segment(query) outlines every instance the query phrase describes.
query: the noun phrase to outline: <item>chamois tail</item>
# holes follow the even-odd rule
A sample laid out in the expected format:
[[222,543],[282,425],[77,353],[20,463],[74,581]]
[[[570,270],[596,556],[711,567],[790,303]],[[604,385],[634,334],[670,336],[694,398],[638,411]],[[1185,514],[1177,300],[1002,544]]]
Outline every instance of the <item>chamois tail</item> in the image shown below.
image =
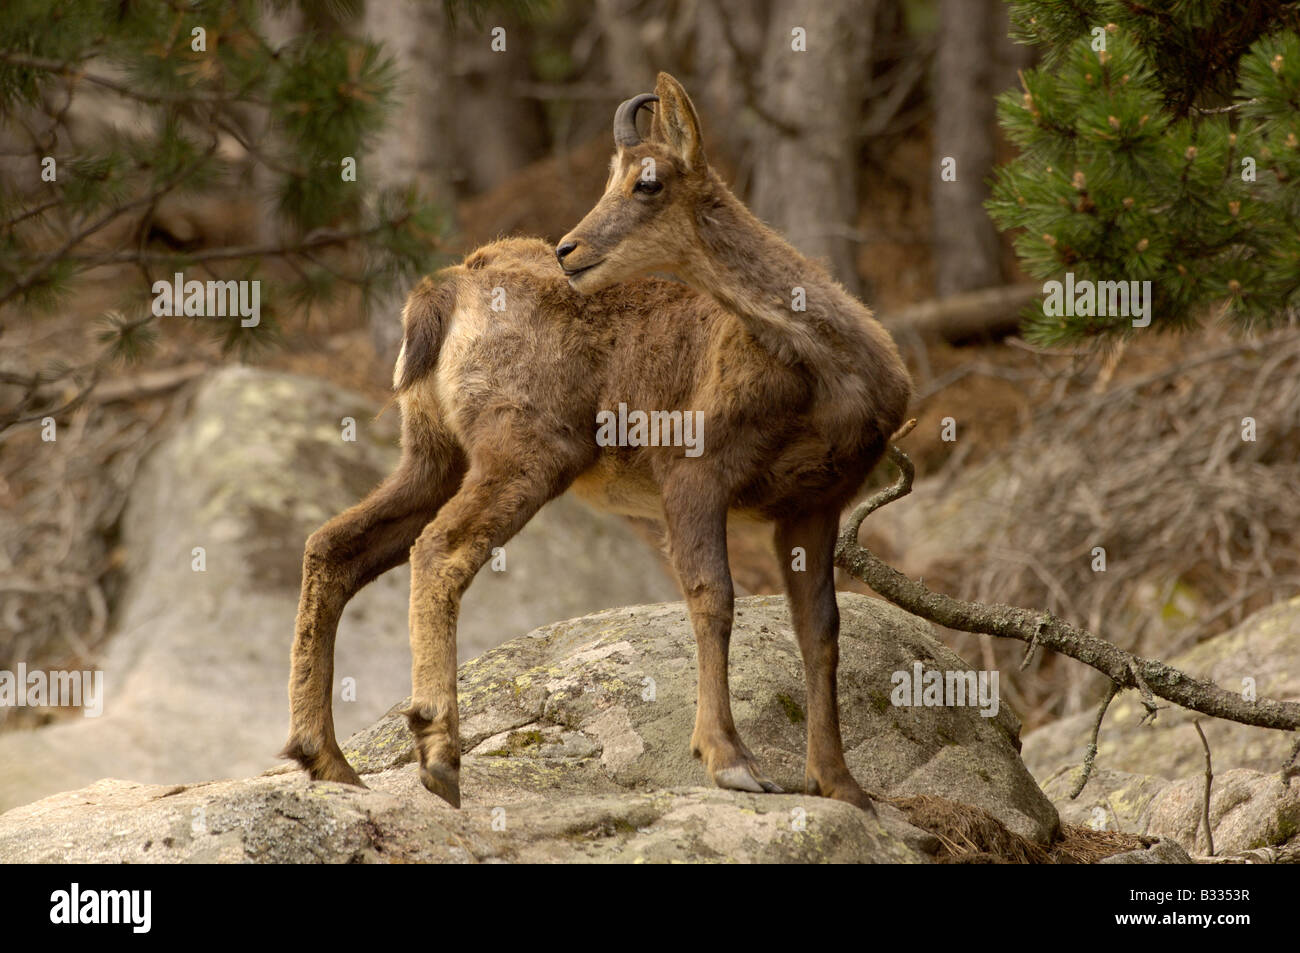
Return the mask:
[[435,370],[444,337],[456,303],[457,289],[454,278],[444,273],[436,278],[425,278],[411,294],[403,311],[403,342],[394,373],[394,389],[398,395],[406,391]]

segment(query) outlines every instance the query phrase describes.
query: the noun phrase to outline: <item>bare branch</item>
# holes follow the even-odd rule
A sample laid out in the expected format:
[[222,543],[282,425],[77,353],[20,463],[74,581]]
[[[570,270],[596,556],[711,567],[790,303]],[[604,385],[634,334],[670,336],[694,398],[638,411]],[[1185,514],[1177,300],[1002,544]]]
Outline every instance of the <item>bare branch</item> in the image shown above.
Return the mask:
[[1191,107],[1192,111],[1204,115],[1231,113],[1249,105],[1255,105],[1259,103],[1259,99],[1250,99],[1219,107]]
[[1091,730],[1090,743],[1087,747],[1081,775],[1069,796],[1072,801],[1077,798],[1089,780],[1093,769],[1098,748],[1098,738],[1100,727],[1104,719],[1105,714],[1112,700],[1119,693],[1119,686],[1112,681],[1105,697],[1099,707]]
[[906,611],[948,628],[1009,638],[1041,645],[1088,665],[1110,678],[1120,688],[1145,688],[1150,694],[1203,714],[1253,726],[1290,731],[1300,730],[1300,703],[1262,698],[1249,702],[1215,684],[1191,676],[1160,661],[1137,656],[1049,614],[1001,604],[986,605],[962,601],[930,590],[893,569],[860,544],[857,538],[864,518],[876,509],[909,493],[915,471],[909,459],[897,446],[890,445],[887,456],[900,469],[900,480],[861,503],[849,517],[836,546],[836,564]]
[[88,382],[71,398],[58,407],[45,409],[31,413],[27,413],[32,405],[31,398],[36,392],[29,392],[17,408],[0,414],[0,433],[11,427],[44,419],[46,417],[60,417],[80,407],[85,401],[98,382],[98,377],[101,369],[99,365],[93,365]]
[[208,369],[208,365],[201,362],[191,362],[177,366],[145,372],[134,377],[107,381],[99,385],[91,396],[93,401],[100,404],[121,401],[128,401],[153,396],[173,390],[201,375]]

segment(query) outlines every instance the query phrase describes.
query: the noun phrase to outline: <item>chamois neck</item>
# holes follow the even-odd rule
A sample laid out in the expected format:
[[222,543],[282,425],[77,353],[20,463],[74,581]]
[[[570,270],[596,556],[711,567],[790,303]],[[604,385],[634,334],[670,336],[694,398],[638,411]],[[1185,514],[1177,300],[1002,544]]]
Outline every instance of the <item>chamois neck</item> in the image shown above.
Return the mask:
[[712,296],[719,304],[739,317],[761,345],[786,363],[816,361],[828,346],[833,346],[845,333],[852,335],[856,312],[866,309],[833,280],[822,267],[803,256],[790,243],[762,223],[714,175],[713,194],[696,215],[697,234],[705,252],[682,277],[690,284]]

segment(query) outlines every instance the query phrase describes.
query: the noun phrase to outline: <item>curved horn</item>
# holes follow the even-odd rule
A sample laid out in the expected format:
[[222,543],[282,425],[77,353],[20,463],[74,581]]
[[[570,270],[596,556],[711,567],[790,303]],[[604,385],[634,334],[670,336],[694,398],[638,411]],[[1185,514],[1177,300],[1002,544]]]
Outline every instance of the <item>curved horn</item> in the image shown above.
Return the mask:
[[658,97],[653,94],[641,94],[623,102],[616,111],[613,124],[614,141],[619,148],[627,148],[639,144],[641,140],[636,128],[636,116],[639,109],[652,102],[658,102]]

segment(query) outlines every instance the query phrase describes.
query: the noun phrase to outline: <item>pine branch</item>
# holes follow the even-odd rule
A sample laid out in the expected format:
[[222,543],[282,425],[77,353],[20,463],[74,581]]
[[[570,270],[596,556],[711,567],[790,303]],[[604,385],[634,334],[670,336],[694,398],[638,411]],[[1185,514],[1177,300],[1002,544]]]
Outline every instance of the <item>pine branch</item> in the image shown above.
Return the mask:
[[236,99],[242,102],[255,102],[266,105],[245,93],[237,95],[192,90],[176,93],[150,93],[136,89],[104,76],[90,72],[80,63],[72,63],[4,51],[0,51],[0,62],[20,68],[31,69],[52,73],[77,81],[84,81],[110,90],[130,99],[152,105],[189,105],[195,103],[223,103]]
[[[191,173],[215,153],[218,144],[215,137],[205,153],[149,192],[114,208],[89,225],[75,233],[57,249],[47,255],[31,270],[0,295],[0,307],[9,302],[39,282],[42,278],[55,264],[69,256],[69,252],[88,238],[106,227],[126,212],[153,204],[159,198],[177,186]],[[140,253],[123,253],[126,261],[135,261]]]
[[51,200],[18,214],[13,218],[0,223],[0,229],[11,230],[19,224],[30,218],[38,216],[51,209],[60,206],[64,200],[60,197]]
[[139,263],[154,264],[187,261],[199,262],[257,258],[282,258],[305,254],[310,251],[364,240],[382,232],[399,227],[409,219],[409,214],[403,214],[391,220],[352,230],[316,230],[297,242],[259,245],[217,247],[179,252],[158,252],[143,250],[124,251],[101,255],[79,256],[68,256],[69,260],[75,261],[87,269],[113,265]]
[[41,420],[47,417],[60,417],[74,410],[86,401],[97,384],[102,365],[98,363],[90,366],[91,374],[87,383],[83,385],[73,397],[56,407],[32,411],[40,395],[39,387],[42,382],[40,375],[33,376],[27,383],[28,389],[15,407],[10,410],[0,412],[0,434],[12,427]]

